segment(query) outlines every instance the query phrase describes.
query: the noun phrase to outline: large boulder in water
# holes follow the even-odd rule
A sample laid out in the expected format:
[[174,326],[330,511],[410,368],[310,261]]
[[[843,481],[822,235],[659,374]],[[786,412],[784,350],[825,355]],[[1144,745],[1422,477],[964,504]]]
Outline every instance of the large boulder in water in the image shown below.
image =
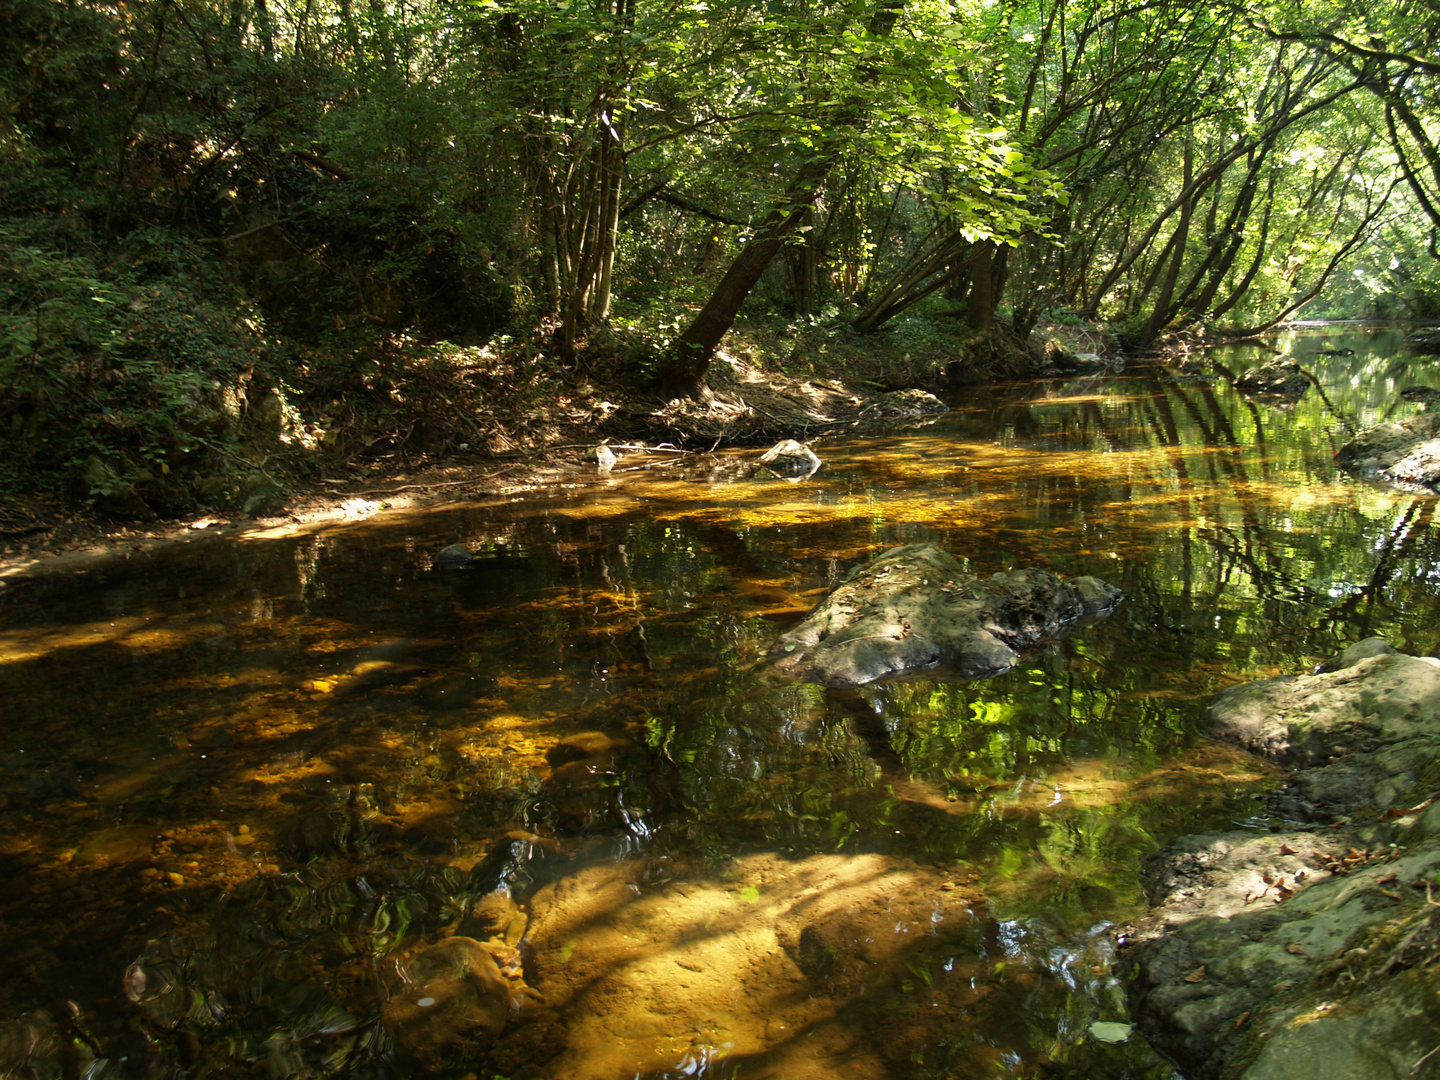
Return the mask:
[[[1202,727],[1210,735],[1242,745],[1287,766],[1304,770],[1334,769],[1345,759],[1347,773],[1355,772],[1361,759],[1351,758],[1357,750],[1368,760],[1385,748],[1417,741],[1416,752],[1426,764],[1440,746],[1440,659],[1401,654],[1377,637],[1355,644],[1312,675],[1289,676],[1232,687],[1218,697],[1207,711]],[[1395,792],[1389,788],[1356,791],[1351,805],[1388,806]],[[1386,778],[1382,769],[1375,781]]]
[[1366,478],[1374,478],[1404,487],[1419,487],[1440,491],[1440,412],[1425,412],[1401,423],[1385,422],[1363,431],[1336,452],[1336,463],[1340,468]]
[[1235,387],[1239,390],[1268,395],[1298,397],[1310,387],[1310,378],[1300,367],[1297,361],[1287,356],[1281,356],[1254,369],[1250,369],[1235,380]]
[[1037,569],[998,573],[983,579],[966,573],[956,558],[932,544],[913,544],[892,549],[871,562],[854,568],[800,625],[779,637],[768,652],[778,670],[828,686],[847,687],[934,670],[966,678],[986,678],[1010,670],[1025,652],[1061,636],[1081,622],[1107,616],[1121,598],[1120,590],[1091,576],[1066,581]]

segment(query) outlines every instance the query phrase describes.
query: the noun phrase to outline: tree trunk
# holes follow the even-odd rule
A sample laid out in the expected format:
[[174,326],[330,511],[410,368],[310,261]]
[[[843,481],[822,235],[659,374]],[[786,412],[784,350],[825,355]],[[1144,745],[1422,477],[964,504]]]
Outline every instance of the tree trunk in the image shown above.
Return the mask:
[[945,234],[937,240],[929,241],[910,257],[852,323],[858,333],[868,333],[935,291],[952,283],[957,285],[953,299],[959,300],[968,294],[968,277],[981,246],[968,241],[957,230]]
[[[1170,260],[1164,271],[1159,293],[1150,314],[1140,332],[1136,344],[1142,348],[1148,347],[1160,334],[1169,322],[1175,289],[1185,259],[1193,210],[1193,202],[1187,201],[1180,207],[1180,219],[1173,238],[1173,249]],[[1187,134],[1183,151],[1183,176],[1182,187],[1188,189],[1192,180],[1193,168],[1193,139]]]
[[997,296],[994,286],[996,245],[992,242],[987,242],[982,245],[972,265],[971,274],[972,281],[966,308],[966,321],[969,328],[979,334],[991,329]]
[[606,183],[606,193],[608,201],[602,221],[602,244],[599,277],[592,302],[592,317],[599,323],[609,318],[612,295],[613,269],[618,239],[618,226],[620,218],[622,173],[621,154],[618,147],[613,147],[608,157]]
[[[816,201],[828,175],[840,159],[840,140],[827,152],[823,152],[803,165],[788,189],[786,200],[768,213],[757,233],[731,264],[703,308],[673,343],[658,375],[663,393],[706,401],[712,396],[705,385],[705,375],[720,341],[733,324],[741,306],[782,245]],[[888,37],[904,8],[904,0],[880,0],[867,28],[871,34]],[[862,119],[851,119],[846,126],[862,126]]]

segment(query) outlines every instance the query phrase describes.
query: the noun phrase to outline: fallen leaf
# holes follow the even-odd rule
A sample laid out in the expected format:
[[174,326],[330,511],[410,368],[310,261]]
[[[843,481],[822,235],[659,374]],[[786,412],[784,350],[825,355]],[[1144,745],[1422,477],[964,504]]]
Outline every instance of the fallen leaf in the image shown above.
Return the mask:
[[[1282,843],[1279,849],[1279,855],[1292,855],[1297,854],[1296,849],[1291,848],[1288,844]],[[1243,1016],[1248,1017],[1248,1012]]]
[[1302,956],[1307,955],[1305,949],[1297,943],[1291,943],[1285,946],[1285,951],[1293,955]]
[[1261,873],[1260,875],[1261,879],[1266,885],[1270,885],[1274,884],[1274,879],[1267,874]]
[[1206,977],[1206,967],[1203,965],[1184,976],[1184,981],[1188,983],[1198,983],[1203,981]]
[[1387,884],[1396,880],[1398,876],[1395,872],[1390,872],[1380,876],[1376,880],[1376,885],[1382,885]]
[[1239,1030],[1249,1019],[1252,1011],[1248,1010],[1240,1015],[1233,1020],[1233,1026],[1235,1030]]
[[1385,896],[1395,900],[1401,900],[1402,896],[1400,893],[1382,888],[1378,890],[1378,891]]

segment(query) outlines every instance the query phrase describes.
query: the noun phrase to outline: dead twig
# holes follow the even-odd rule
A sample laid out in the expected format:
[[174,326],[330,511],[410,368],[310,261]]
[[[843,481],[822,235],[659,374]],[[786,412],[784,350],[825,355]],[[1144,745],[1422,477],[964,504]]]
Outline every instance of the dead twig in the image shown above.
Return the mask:
[[428,490],[484,483],[524,466],[516,464],[483,476],[454,481],[427,483],[414,483],[388,489],[369,489],[358,491],[336,491],[335,496],[356,497],[376,495],[391,495],[413,490]]
[[1412,1075],[1416,1074],[1423,1064],[1437,1053],[1440,1053],[1440,1045],[1437,1046],[1418,1060],[1410,1071]]

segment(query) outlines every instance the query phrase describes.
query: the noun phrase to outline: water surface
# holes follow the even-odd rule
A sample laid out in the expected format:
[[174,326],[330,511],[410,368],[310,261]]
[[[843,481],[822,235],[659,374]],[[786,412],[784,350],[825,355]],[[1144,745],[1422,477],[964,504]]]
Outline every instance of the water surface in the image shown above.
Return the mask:
[[[1281,339],[1318,380],[1298,403],[1245,399],[1224,379],[1264,357],[1253,345],[1208,354],[1217,382],[1175,382],[1158,369],[967,390],[934,422],[818,439],[825,469],[799,483],[744,473],[748,453],[722,458],[627,457],[608,478],[582,473],[552,491],[231,541],[197,541],[64,580],[30,583],[0,605],[0,909],[0,1055],[7,1071],[40,1076],[203,1076],[922,1077],[1173,1075],[1144,1045],[1097,1041],[1092,1023],[1126,1019],[1108,931],[1143,908],[1137,869],[1146,855],[1182,831],[1267,825],[1254,813],[1268,770],[1194,734],[1207,700],[1235,682],[1305,670],[1350,642],[1376,633],[1417,654],[1438,652],[1436,500],[1339,476],[1332,455],[1354,429],[1414,412],[1397,391],[1440,382],[1428,361],[1398,352],[1399,332],[1331,331]],[[920,680],[841,693],[767,678],[759,658],[850,567],[899,543],[938,542],[978,575],[1027,566],[1104,578],[1126,593],[1116,613],[994,680],[964,684]],[[424,949],[456,935],[508,944],[531,995],[488,1054],[451,1030],[396,1020]],[[436,569],[433,554],[458,541],[479,555],[464,571]]]

